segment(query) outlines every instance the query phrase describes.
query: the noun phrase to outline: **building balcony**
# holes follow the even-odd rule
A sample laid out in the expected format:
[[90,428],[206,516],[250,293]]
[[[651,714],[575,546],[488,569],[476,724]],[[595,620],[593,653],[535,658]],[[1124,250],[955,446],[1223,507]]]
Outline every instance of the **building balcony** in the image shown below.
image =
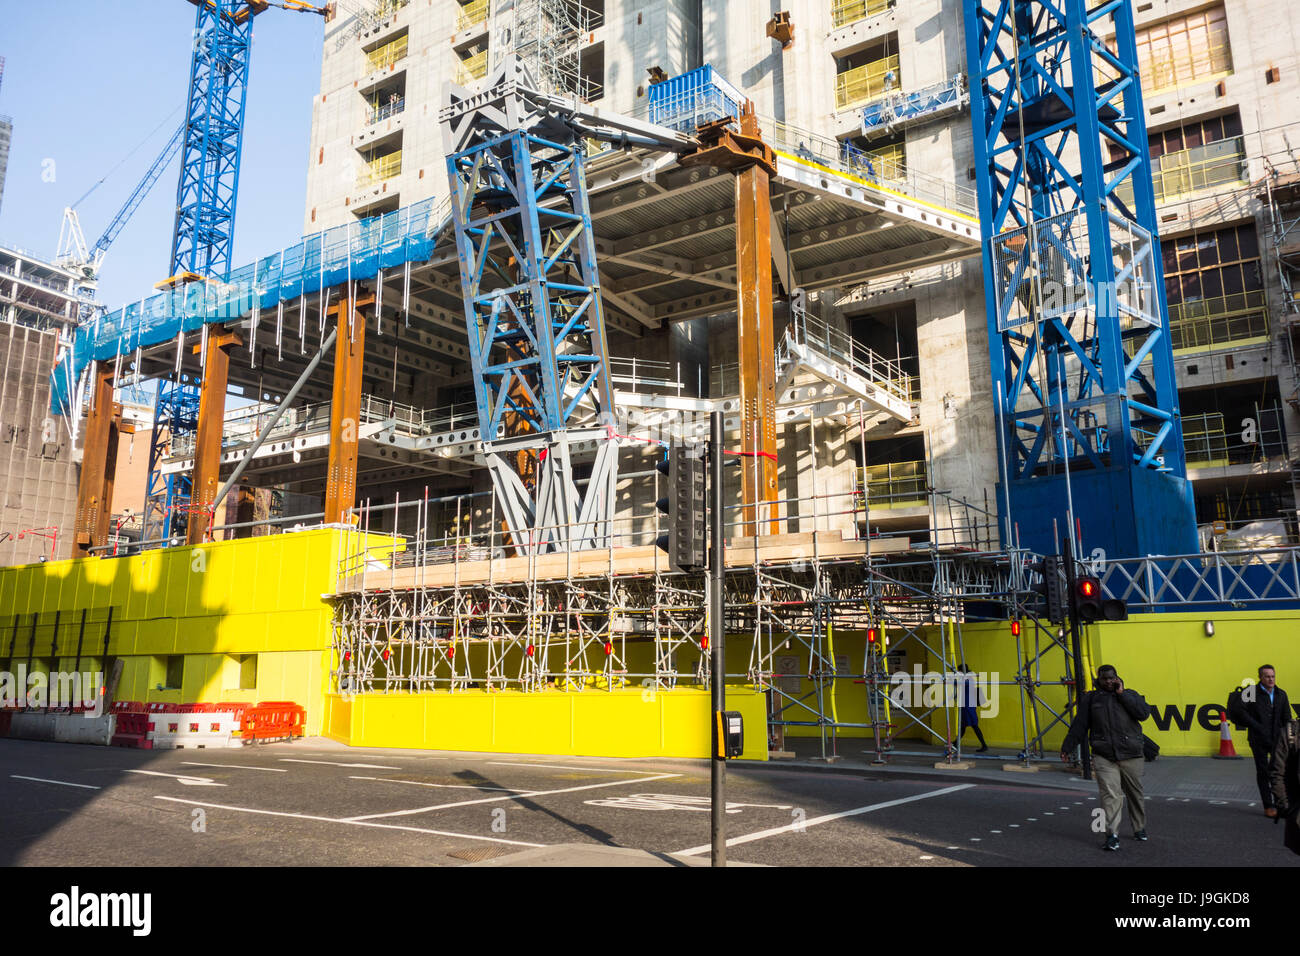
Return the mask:
[[832,18],[832,28],[836,29],[885,11],[895,6],[897,0],[832,0],[831,10]]
[[484,50],[478,54],[462,59],[457,69],[457,83],[463,86],[469,85],[476,80],[481,79],[486,75],[488,66],[488,51]]
[[390,69],[407,56],[409,44],[409,35],[405,34],[365,54],[366,60],[371,72]]
[[1168,307],[1172,347],[1175,353],[1211,351],[1231,345],[1240,346],[1268,342],[1269,324],[1265,296],[1262,290],[1172,304]]
[[[1194,195],[1208,190],[1245,185],[1249,180],[1243,136],[1239,136],[1160,156],[1152,160],[1155,201],[1157,205]],[[1133,203],[1133,189],[1131,183],[1125,183],[1115,190],[1115,195],[1131,208]]]
[[399,97],[380,103],[369,104],[366,115],[366,126],[374,125],[396,115],[403,113],[405,108],[405,97]]
[[866,104],[898,89],[900,64],[899,55],[893,54],[838,74],[836,78],[836,109],[841,110]]
[[462,5],[457,16],[457,33],[473,28],[482,24],[485,29],[490,13],[490,0],[471,0],[471,2]]
[[400,150],[373,159],[365,164],[357,179],[357,188],[362,188],[379,183],[397,176],[401,173],[402,163],[402,151]]
[[1224,413],[1216,412],[1182,417],[1186,463],[1189,471],[1211,468],[1227,468],[1238,465],[1254,465],[1275,460],[1279,469],[1284,469],[1287,450],[1281,407],[1256,408],[1244,417],[1252,424],[1239,427],[1235,421],[1233,431],[1228,431]]

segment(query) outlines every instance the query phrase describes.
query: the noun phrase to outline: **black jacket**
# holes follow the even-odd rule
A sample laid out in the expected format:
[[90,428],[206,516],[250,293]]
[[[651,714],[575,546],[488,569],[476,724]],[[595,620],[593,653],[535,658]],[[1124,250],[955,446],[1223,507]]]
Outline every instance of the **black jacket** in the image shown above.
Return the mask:
[[1293,717],[1288,697],[1280,687],[1275,686],[1273,698],[1271,702],[1267,693],[1257,684],[1254,688],[1254,701],[1243,701],[1243,713],[1248,731],[1248,741],[1253,750],[1272,751],[1282,729]]
[[1142,696],[1128,688],[1117,694],[1101,691],[1092,691],[1085,694],[1061,748],[1063,753],[1068,753],[1087,739],[1093,753],[1113,761],[1143,758],[1143,734],[1139,723],[1150,715],[1150,708]]

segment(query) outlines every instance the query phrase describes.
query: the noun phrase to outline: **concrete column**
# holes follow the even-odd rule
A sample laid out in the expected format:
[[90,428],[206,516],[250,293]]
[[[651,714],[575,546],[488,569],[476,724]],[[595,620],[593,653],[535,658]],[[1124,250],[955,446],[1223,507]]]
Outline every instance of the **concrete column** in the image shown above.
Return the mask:
[[187,542],[192,545],[208,540],[212,504],[219,489],[219,473],[230,350],[243,342],[234,332],[209,335],[200,390],[200,401],[195,448],[195,464],[193,470],[189,520],[187,524]]

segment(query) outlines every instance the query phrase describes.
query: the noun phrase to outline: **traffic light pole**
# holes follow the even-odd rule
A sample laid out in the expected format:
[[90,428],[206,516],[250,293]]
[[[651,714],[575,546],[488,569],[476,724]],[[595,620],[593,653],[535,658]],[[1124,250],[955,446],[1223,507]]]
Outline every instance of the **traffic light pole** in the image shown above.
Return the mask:
[[[1087,677],[1083,672],[1079,620],[1079,613],[1077,607],[1075,562],[1073,544],[1071,537],[1068,533],[1062,537],[1062,551],[1064,558],[1066,579],[1067,609],[1067,617],[1075,677],[1075,693],[1076,715],[1082,706]],[[1084,780],[1092,780],[1091,757],[1087,738],[1080,745],[1081,763]]]
[[709,508],[711,536],[709,586],[708,638],[711,661],[711,734],[712,746],[711,773],[711,866],[726,867],[725,812],[725,782],[726,768],[722,721],[725,708],[725,665],[723,615],[724,543],[724,527],[722,466],[723,452],[723,417],[721,411],[714,411],[711,417]]

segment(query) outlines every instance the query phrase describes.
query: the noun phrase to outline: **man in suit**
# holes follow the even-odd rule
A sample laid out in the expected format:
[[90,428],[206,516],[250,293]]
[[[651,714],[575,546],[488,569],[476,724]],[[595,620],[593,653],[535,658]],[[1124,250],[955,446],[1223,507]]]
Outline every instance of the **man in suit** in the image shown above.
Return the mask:
[[1278,814],[1269,778],[1271,758],[1284,727],[1292,718],[1291,708],[1286,692],[1276,685],[1275,669],[1270,665],[1262,665],[1258,670],[1258,683],[1243,693],[1243,716],[1248,729],[1248,741],[1254,757],[1258,787],[1266,817],[1275,818]]

